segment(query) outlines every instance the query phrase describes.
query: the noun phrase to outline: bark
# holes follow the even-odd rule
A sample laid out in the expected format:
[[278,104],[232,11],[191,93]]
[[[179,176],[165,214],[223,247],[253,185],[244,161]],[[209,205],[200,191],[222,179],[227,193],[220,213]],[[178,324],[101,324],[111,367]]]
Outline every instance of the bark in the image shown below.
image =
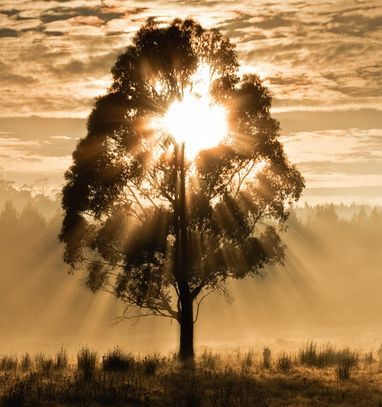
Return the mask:
[[175,183],[176,187],[174,217],[174,227],[176,239],[175,246],[175,254],[174,275],[176,279],[179,293],[179,302],[180,306],[179,313],[180,334],[179,353],[179,357],[182,362],[194,361],[194,332],[193,309],[193,298],[190,291],[189,284],[189,266],[190,256],[188,244],[188,237],[186,211],[185,186],[185,173],[184,144],[182,144],[179,149],[179,145],[175,147],[176,170],[176,178]]
[[191,297],[189,288],[187,283],[179,287],[179,298],[181,306],[180,319],[179,317],[180,331],[180,338],[179,353],[179,357],[182,362],[186,362],[194,360],[194,332],[193,309],[193,301]]

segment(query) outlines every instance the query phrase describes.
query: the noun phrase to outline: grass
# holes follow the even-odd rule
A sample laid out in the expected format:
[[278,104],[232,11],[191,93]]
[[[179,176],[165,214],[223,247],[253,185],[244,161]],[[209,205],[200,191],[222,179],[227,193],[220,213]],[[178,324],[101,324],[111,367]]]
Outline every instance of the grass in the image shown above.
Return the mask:
[[98,367],[98,356],[97,352],[92,351],[85,347],[81,347],[77,354],[77,370],[81,377],[85,380],[89,380],[94,377]]
[[112,350],[105,354],[102,358],[102,369],[105,371],[116,371],[114,372],[122,371],[126,371],[130,370],[133,366],[135,361],[133,355],[125,352],[118,347],[116,347]]
[[[333,346],[329,344],[320,348],[313,342],[308,342],[304,348],[300,349],[298,356],[301,364],[311,367],[323,368],[331,366],[336,366],[337,375],[339,379],[344,380],[350,379],[351,371],[356,367],[359,362],[360,356],[355,352],[347,348],[338,350]],[[370,352],[363,355],[363,361],[365,366],[370,366],[374,361],[371,353]]]
[[19,357],[7,355],[0,357],[0,404],[6,407],[39,406],[59,407],[64,406],[175,406],[179,407],[240,406],[275,406],[382,406],[382,372],[380,362],[367,353],[361,354],[348,349],[337,349],[328,346],[320,347],[310,342],[295,354],[282,352],[271,357],[274,352],[269,348],[224,354],[217,354],[207,350],[200,353],[193,368],[182,368],[174,357],[154,354],[137,357],[117,347],[100,356],[93,350],[83,346],[77,353],[77,363],[70,365],[67,351],[62,347],[53,357],[40,353],[31,357],[28,353]]
[[271,357],[272,353],[270,348],[269,347],[265,347],[263,350],[262,356],[263,356],[262,364],[264,368],[269,369],[271,366]]
[[0,358],[0,371],[9,371],[16,370],[18,364],[18,360],[16,356],[10,356],[6,355]]
[[67,368],[68,364],[68,355],[66,349],[63,347],[61,347],[59,351],[56,352],[54,366],[57,369],[61,370]]
[[281,353],[283,354],[280,354],[277,360],[277,368],[281,371],[285,373],[287,373],[291,370],[293,362],[292,361],[292,356],[285,353]]
[[36,370],[43,373],[48,374],[53,370],[54,366],[54,362],[53,358],[43,354],[44,353],[39,353],[35,355],[35,364]]

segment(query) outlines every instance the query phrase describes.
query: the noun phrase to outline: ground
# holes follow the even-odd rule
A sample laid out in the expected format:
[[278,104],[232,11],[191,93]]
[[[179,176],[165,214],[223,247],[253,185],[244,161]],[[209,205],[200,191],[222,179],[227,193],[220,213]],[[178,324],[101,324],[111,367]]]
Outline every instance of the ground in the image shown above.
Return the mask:
[[371,353],[363,354],[345,350],[336,350],[330,347],[319,348],[312,343],[294,354],[281,353],[274,356],[271,350],[253,350],[245,353],[239,351],[226,354],[216,354],[206,350],[197,357],[195,365],[183,367],[177,362],[175,355],[164,356],[159,354],[137,357],[116,348],[101,357],[84,347],[72,359],[63,348],[52,357],[41,354],[34,355],[4,356],[0,358],[0,381],[1,401],[4,406],[175,406],[183,407],[216,406],[264,407],[293,406],[382,406],[382,372],[380,362]]

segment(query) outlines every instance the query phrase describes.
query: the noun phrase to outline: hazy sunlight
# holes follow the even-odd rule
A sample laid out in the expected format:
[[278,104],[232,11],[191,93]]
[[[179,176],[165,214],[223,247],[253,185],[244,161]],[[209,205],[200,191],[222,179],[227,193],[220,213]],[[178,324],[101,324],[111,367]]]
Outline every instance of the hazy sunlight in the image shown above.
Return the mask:
[[219,144],[227,135],[227,129],[226,112],[223,106],[216,104],[211,98],[209,93],[210,79],[210,67],[207,65],[202,65],[192,78],[192,85],[185,90],[183,99],[175,101],[171,104],[163,120],[162,124],[175,139],[179,143],[185,143],[186,147],[186,154],[188,158],[192,158],[196,156],[199,151],[213,147]]

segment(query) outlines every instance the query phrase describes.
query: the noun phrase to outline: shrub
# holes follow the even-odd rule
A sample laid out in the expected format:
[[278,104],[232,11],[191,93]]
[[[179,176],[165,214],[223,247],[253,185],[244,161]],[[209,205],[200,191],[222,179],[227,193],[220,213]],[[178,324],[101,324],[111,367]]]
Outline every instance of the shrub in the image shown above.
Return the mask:
[[271,366],[271,349],[268,347],[264,347],[263,351],[263,355],[262,366],[267,369],[269,369]]
[[102,369],[106,371],[126,371],[130,369],[134,362],[134,358],[131,354],[123,352],[119,347],[116,347],[112,350],[105,354],[102,358]]
[[85,380],[91,379],[94,375],[97,369],[97,361],[98,357],[97,352],[92,352],[86,347],[82,347],[77,353],[77,368],[80,373]]

